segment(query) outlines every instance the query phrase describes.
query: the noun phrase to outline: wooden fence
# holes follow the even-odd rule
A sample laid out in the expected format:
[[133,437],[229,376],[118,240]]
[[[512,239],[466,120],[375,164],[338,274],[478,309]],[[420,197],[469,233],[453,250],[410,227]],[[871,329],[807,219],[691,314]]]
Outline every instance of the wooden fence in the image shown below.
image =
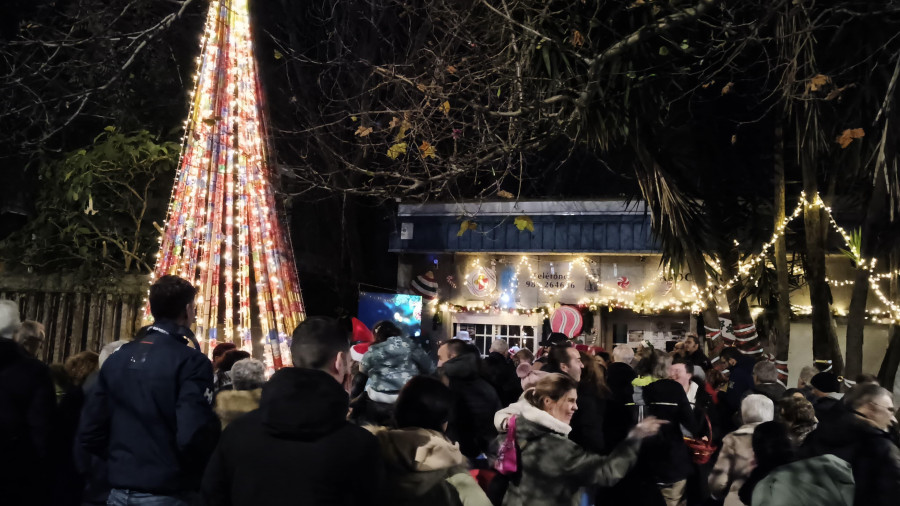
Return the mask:
[[123,276],[103,282],[94,280],[91,286],[86,286],[67,276],[10,275],[4,273],[0,278],[0,299],[15,300],[20,308],[20,319],[38,321],[45,326],[46,337],[39,358],[48,363],[62,362],[68,357],[85,350],[99,352],[103,345],[116,340],[132,338],[140,327],[143,315],[143,300],[146,296],[149,276]]

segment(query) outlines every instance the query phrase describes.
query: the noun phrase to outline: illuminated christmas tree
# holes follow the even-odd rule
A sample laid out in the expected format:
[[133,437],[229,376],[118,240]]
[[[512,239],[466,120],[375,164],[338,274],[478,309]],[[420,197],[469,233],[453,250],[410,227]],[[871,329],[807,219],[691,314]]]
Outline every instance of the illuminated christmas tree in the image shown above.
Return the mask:
[[154,275],[175,274],[193,282],[198,289],[196,335],[202,346],[210,351],[218,342],[233,342],[249,352],[254,337],[261,338],[268,365],[275,370],[290,363],[288,336],[304,316],[295,265],[288,236],[278,217],[273,186],[275,175],[268,161],[261,94],[252,43],[247,0],[212,0],[204,32],[190,111],[185,126],[185,138]]

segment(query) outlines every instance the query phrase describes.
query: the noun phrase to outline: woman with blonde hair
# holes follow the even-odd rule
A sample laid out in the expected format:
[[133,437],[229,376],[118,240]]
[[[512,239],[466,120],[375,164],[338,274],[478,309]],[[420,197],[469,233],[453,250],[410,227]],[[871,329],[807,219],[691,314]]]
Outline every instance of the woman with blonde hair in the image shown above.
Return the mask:
[[[606,456],[589,452],[568,439],[571,419],[577,409],[577,383],[565,374],[549,374],[524,393],[524,400],[509,407],[515,407],[514,421],[507,421],[503,427],[514,426],[514,437],[517,449],[517,478],[511,482],[503,500],[503,506],[544,506],[579,503],[579,488],[592,485],[612,486],[634,467],[642,440],[657,433],[662,422],[651,417],[644,420],[632,429],[627,439]],[[503,433],[501,441],[507,437]]]

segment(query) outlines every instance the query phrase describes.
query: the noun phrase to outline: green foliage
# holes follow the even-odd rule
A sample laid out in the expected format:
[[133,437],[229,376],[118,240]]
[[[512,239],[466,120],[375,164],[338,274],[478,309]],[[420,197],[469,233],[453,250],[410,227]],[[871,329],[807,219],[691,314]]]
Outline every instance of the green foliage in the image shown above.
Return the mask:
[[39,170],[40,188],[36,204],[36,214],[26,227],[0,244],[0,256],[8,265],[48,271],[75,270],[80,274],[94,276],[101,273],[146,272],[152,270],[152,260],[157,244],[153,221],[163,219],[180,147],[174,142],[162,142],[147,131],[132,133],[119,132],[115,127],[109,126],[96,137],[91,145],[69,153],[59,160],[44,164]]

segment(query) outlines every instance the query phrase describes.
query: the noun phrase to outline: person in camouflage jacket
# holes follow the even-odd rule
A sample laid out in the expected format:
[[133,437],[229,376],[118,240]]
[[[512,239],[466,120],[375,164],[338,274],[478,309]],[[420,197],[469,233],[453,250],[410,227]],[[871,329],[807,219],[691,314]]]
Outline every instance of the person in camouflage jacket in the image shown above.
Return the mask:
[[589,452],[567,438],[571,428],[568,422],[575,410],[576,384],[566,375],[552,374],[541,379],[535,387],[523,394],[528,403],[520,402],[510,406],[516,417],[515,439],[518,450],[518,471],[512,476],[502,504],[506,506],[573,506],[579,504],[579,488],[591,485],[612,486],[624,477],[636,464],[642,439],[657,433],[662,422],[651,417],[644,420],[633,429],[626,440],[619,444],[610,454],[605,456]]
[[424,350],[410,339],[399,335],[400,330],[386,321],[376,325],[376,331],[385,326],[397,331],[388,333],[393,334],[379,341],[381,332],[376,332],[376,343],[372,345],[364,355],[360,363],[360,370],[369,376],[366,391],[370,399],[377,402],[386,403],[395,403],[399,391],[412,377],[422,374],[432,374],[435,370],[435,365]]

